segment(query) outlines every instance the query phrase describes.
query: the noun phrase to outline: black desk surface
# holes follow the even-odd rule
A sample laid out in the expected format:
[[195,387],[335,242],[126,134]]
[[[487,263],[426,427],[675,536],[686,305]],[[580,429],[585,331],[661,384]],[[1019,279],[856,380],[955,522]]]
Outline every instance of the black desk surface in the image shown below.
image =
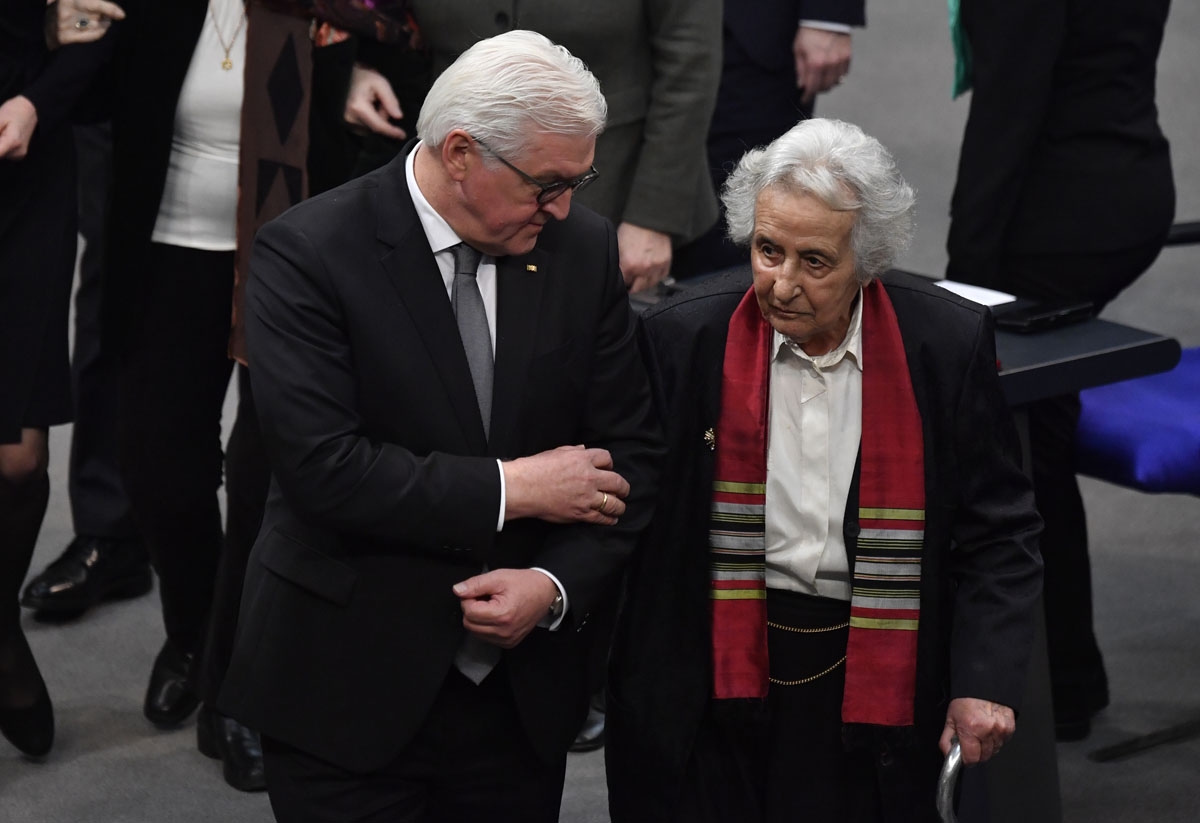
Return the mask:
[[1181,357],[1181,346],[1175,339],[1099,319],[1085,321],[1042,332],[1027,334],[997,331],[996,341],[1002,387],[1010,405],[1022,405],[1033,401],[1168,370],[1174,367]]

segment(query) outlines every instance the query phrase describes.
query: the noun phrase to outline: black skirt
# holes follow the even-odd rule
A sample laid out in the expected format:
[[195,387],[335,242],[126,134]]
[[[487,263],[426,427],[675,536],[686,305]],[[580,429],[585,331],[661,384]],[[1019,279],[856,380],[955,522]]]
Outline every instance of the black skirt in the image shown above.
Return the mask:
[[72,416],[68,331],[69,302],[75,262],[77,205],[74,147],[69,126],[36,133],[27,156],[21,160],[0,159],[0,443],[20,442],[22,428],[44,428],[69,421]]

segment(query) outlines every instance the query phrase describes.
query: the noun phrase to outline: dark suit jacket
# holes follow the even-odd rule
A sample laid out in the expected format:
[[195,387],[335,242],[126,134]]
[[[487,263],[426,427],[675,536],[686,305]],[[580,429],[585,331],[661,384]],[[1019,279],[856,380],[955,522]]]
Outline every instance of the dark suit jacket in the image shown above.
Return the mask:
[[1004,288],[1004,254],[1095,253],[1129,249],[1164,238],[1174,214],[1174,192],[1168,145],[1158,125],[1155,101],[1155,68],[1170,0],[961,0],[962,19],[974,57],[974,86],[951,209],[948,278]]
[[[498,259],[496,368],[490,440],[485,440],[466,359],[446,291],[407,190],[403,154],[386,167],[299,205],[262,229],[253,252],[247,298],[248,337],[254,392],[274,479],[263,527],[249,562],[236,644],[220,701],[225,711],[266,734],[348,769],[375,770],[393,759],[418,728],[449,669],[464,632],[452,584],[489,567],[543,567],[560,578],[570,601],[567,623],[556,633],[537,628],[506,656],[514,694],[534,747],[546,757],[561,756],[578,730],[586,705],[584,658],[588,613],[609,595],[651,511],[661,442],[616,255],[615,232],[608,222],[577,205],[565,221],[547,224],[534,251],[522,257]],[[579,443],[606,448],[633,490],[618,526],[554,525],[535,520],[510,521],[498,534],[499,472],[496,461]]]
[[147,278],[163,274],[149,270],[148,255],[167,175],[177,103],[208,9],[205,0],[181,0],[168,4],[135,0],[121,3],[127,14],[126,20],[114,23],[107,36],[96,42],[96,66],[111,65],[111,106],[114,182],[106,236],[105,345],[123,346],[132,321],[144,310],[142,296]]
[[750,56],[764,68],[772,70],[794,66],[792,47],[800,19],[831,22],[852,26],[865,25],[865,0],[725,0],[723,12],[724,27]]
[[[884,279],[898,318],[924,432],[926,507],[916,701],[917,747],[907,754],[930,767],[927,802],[932,806],[940,755],[936,747],[950,698],[972,696],[1019,708],[1033,633],[1034,606],[1040,592],[1041,572],[1036,540],[1041,527],[1029,483],[1019,467],[1019,446],[997,378],[992,325],[987,310],[910,276],[896,274]],[[612,653],[606,758],[613,823],[671,820],[694,739],[712,691],[707,535],[714,457],[703,436],[717,422],[728,319],[750,284],[746,268],[715,279],[644,315],[645,331],[663,384],[669,446],[658,510],[634,563]],[[858,530],[856,493],[853,487],[845,518],[845,540],[852,557]],[[881,768],[884,803],[888,804],[887,771]]]
[[[812,106],[802,103],[803,92],[796,85],[793,45],[800,19],[860,26],[865,24],[865,0],[726,0],[723,12],[723,63],[720,88],[709,132],[710,165],[717,169],[732,166],[746,149],[768,143],[785,132],[799,120],[811,115]],[[714,179],[723,184],[727,168],[725,173]],[[726,146],[722,140],[733,140]]]

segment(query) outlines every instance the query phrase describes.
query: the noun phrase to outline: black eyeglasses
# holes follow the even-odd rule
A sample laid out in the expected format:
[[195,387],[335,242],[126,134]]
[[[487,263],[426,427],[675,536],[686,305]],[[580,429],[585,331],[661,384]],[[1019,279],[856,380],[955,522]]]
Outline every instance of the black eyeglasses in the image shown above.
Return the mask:
[[559,180],[549,183],[543,183],[511,163],[488,146],[481,140],[472,135],[472,139],[507,167],[515,172],[526,181],[539,188],[539,192],[536,199],[539,205],[544,205],[554,200],[569,190],[577,191],[582,189],[598,177],[598,172],[593,165],[589,171],[573,179],[565,180]]

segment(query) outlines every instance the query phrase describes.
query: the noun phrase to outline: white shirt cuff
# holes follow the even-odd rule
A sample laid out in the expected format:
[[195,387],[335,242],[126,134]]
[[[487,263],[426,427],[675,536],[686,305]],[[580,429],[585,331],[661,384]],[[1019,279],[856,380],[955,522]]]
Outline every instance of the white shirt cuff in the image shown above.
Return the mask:
[[563,599],[563,606],[562,613],[551,623],[548,613],[537,625],[550,631],[557,631],[564,619],[569,605],[567,595],[560,581],[550,572],[545,569],[538,567],[532,567],[533,570],[540,572],[546,575],[555,585]]
[[500,491],[499,512],[496,532],[502,531],[505,522],[506,506],[506,489],[504,472],[502,466],[502,461],[496,460],[499,473],[500,485]]
[[810,20],[801,19],[798,24],[802,27],[824,30],[837,33],[850,34],[853,28],[849,25],[830,21]]

